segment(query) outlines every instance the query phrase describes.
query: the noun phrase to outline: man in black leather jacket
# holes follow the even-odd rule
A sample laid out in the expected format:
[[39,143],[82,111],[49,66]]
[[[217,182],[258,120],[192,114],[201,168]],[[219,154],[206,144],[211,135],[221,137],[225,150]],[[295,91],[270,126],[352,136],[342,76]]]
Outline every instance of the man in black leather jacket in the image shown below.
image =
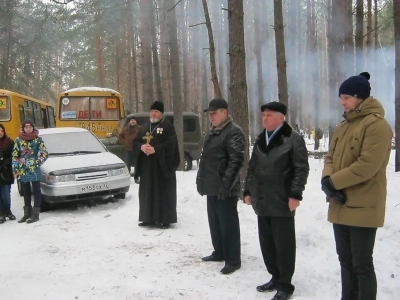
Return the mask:
[[295,209],[299,206],[309,173],[308,155],[304,138],[285,122],[287,108],[284,104],[277,102],[271,102],[261,106],[263,127],[266,129],[259,135],[254,145],[246,179],[245,196],[245,202],[252,205],[258,217],[258,226],[260,245],[264,261],[268,271],[272,276],[271,281],[257,287],[257,291],[264,292],[278,290],[272,300],[285,300],[290,298],[294,291],[294,287],[291,282],[295,267],[296,242],[295,235],[295,223],[294,219]]
[[239,174],[244,162],[245,148],[245,140],[244,135],[240,127],[233,122],[232,118],[228,113],[228,103],[223,99],[214,99],[210,101],[209,106],[204,112],[209,112],[209,119],[212,126],[205,139],[203,149],[196,181],[199,194],[207,196],[207,211],[212,242],[214,249],[212,254],[201,259],[204,261],[225,261],[225,265],[221,272],[223,274],[230,274],[241,267],[240,246],[240,231],[237,204],[240,193],[240,181]]

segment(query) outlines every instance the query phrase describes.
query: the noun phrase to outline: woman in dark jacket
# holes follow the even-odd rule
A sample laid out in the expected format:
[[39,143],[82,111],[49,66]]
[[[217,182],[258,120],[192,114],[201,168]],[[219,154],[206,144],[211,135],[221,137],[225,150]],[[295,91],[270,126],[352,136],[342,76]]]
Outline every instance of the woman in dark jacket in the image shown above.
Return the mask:
[[11,186],[14,182],[14,179],[12,171],[12,154],[14,143],[12,139],[7,136],[5,128],[1,123],[0,125],[0,224],[5,222],[7,216],[11,220],[15,220],[16,218],[11,211]]

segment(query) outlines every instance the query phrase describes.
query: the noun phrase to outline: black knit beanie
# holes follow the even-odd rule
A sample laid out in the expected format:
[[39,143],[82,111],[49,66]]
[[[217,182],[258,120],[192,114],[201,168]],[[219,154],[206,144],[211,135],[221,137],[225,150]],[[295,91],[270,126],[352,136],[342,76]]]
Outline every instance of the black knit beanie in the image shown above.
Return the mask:
[[339,97],[343,94],[348,95],[364,100],[370,96],[371,87],[369,82],[370,76],[371,75],[367,72],[363,72],[359,74],[360,75],[350,77],[347,79],[340,85],[339,90]]

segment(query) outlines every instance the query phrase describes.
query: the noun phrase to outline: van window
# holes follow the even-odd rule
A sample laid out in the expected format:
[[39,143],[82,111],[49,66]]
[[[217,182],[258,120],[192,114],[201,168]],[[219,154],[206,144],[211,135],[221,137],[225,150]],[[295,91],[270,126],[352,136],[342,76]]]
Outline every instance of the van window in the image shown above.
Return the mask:
[[195,132],[196,130],[196,126],[195,119],[189,118],[184,118],[183,124],[183,128],[184,132],[189,132],[187,133]]
[[33,103],[34,107],[34,111],[35,125],[38,127],[43,127],[43,122],[41,108],[39,104],[37,103]]
[[49,122],[49,127],[52,128],[56,127],[55,124],[55,115],[54,108],[52,107],[47,107],[48,116]]
[[25,119],[25,112],[24,107],[23,105],[19,105],[19,113],[20,121],[20,125],[22,125],[22,124]]

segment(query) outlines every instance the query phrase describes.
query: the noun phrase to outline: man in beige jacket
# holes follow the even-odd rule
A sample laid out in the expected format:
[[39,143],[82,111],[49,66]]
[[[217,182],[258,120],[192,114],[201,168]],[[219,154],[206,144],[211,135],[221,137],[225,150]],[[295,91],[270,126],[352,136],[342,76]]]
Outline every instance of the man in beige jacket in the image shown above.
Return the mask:
[[384,110],[380,102],[370,95],[369,73],[364,72],[359,75],[350,77],[342,83],[339,89],[339,95],[345,119],[336,129],[332,138],[322,174],[322,189],[326,194],[329,201],[328,219],[333,225],[336,247],[341,267],[342,293],[342,300],[358,299],[363,300],[376,300],[377,284],[373,261],[373,251],[377,228],[383,226],[384,220],[387,190],[386,169],[390,155],[393,132],[390,126],[384,117]]

